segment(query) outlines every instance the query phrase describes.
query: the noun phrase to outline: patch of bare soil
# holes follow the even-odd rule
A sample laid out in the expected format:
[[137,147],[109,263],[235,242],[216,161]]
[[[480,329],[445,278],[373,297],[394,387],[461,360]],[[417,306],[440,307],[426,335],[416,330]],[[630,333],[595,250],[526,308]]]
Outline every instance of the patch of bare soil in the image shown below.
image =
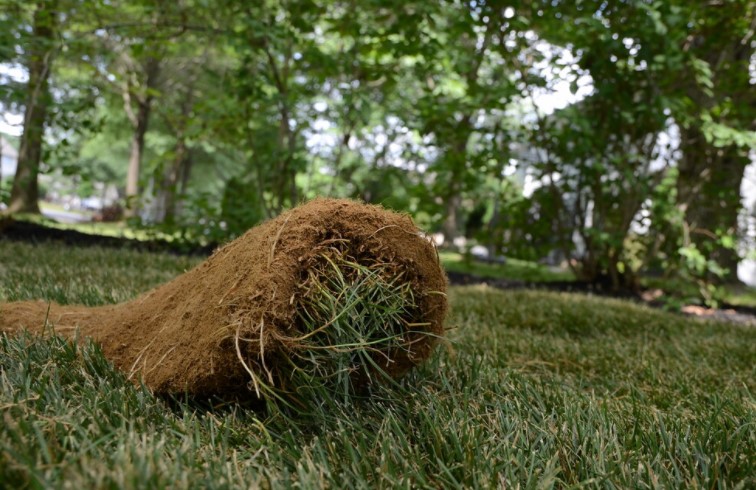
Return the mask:
[[753,308],[739,307],[726,307],[717,309],[704,307],[697,305],[686,305],[681,308],[681,313],[686,315],[704,319],[709,319],[751,326],[756,326],[756,312]]

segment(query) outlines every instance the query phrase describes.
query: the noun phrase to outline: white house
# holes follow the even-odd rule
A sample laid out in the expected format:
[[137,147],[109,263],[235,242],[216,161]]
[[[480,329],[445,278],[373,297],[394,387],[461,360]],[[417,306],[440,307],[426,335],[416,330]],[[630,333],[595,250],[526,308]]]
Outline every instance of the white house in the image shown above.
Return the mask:
[[5,179],[11,178],[15,175],[17,166],[18,152],[10,143],[6,138],[0,135],[0,178]]

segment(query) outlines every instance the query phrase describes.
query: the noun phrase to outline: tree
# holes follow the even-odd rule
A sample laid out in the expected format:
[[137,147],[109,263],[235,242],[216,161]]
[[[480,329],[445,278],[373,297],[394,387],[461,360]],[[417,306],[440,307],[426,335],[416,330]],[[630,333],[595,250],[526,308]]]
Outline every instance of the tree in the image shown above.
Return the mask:
[[32,35],[25,50],[26,60],[25,65],[28,71],[28,78],[24,114],[24,127],[19,150],[17,169],[14,180],[8,209],[9,213],[22,212],[39,213],[38,198],[38,175],[43,152],[43,143],[48,110],[51,100],[49,89],[49,80],[51,75],[53,60],[56,53],[56,35],[58,27],[58,0],[39,0],[34,7],[32,26]]
[[513,15],[514,11],[510,2],[479,2],[472,4],[453,1],[443,3],[432,17],[434,27],[428,38],[441,43],[438,50],[424,56],[415,67],[419,93],[417,111],[412,113],[422,135],[430,137],[438,155],[429,170],[433,175],[433,191],[442,205],[443,232],[447,241],[451,242],[463,231],[462,203],[466,193],[474,193],[488,175],[499,177],[509,160],[508,128],[501,126],[509,120],[506,115],[507,107],[521,92],[515,81],[515,61],[520,49],[528,50],[530,46],[523,33],[525,19]]
[[[286,206],[296,205],[301,197],[295,176],[305,168],[303,132],[310,118],[312,94],[318,90],[318,80],[308,75],[310,56],[316,54],[312,37],[320,7],[312,1],[294,1],[259,4],[230,2],[216,14],[222,17],[222,24],[230,26],[225,33],[234,68],[225,75],[220,75],[224,97],[217,97],[218,105],[211,109],[210,123],[218,141],[231,148],[241,161],[244,175],[237,178],[242,183],[234,183],[234,194],[251,208],[263,210],[263,216],[270,217],[278,213]],[[244,197],[236,191],[247,188]]]
[[139,65],[138,69],[127,75],[128,81],[123,88],[124,108],[133,129],[126,184],[127,216],[135,216],[138,212],[140,192],[139,186],[140,172],[144,153],[145,137],[148,127],[161,67],[161,62],[157,55],[151,55]]
[[552,62],[553,70],[566,70],[566,75],[553,75],[571,83],[574,91],[579,76],[591,76],[593,93],[582,101],[546,117],[539,117],[533,135],[535,164],[530,167],[543,189],[533,194],[531,209],[552,227],[539,233],[528,233],[532,240],[541,240],[549,233],[553,238],[549,243],[558,247],[580,277],[586,281],[606,283],[613,290],[637,287],[637,270],[644,265],[628,248],[647,224],[644,220],[656,188],[668,174],[673,153],[661,143],[660,135],[669,129],[670,96],[662,90],[680,68],[681,60],[675,55],[674,37],[682,32],[679,28],[671,34],[660,27],[659,17],[670,12],[665,4],[586,2],[578,4],[560,2],[536,5],[532,11],[533,24],[538,34],[555,44],[552,52],[567,47],[575,58],[562,67]]
[[156,111],[162,125],[159,129],[168,134],[172,140],[172,148],[162,156],[155,170],[155,199],[153,218],[156,222],[171,226],[175,226],[180,204],[180,196],[186,193],[191,171],[195,156],[195,145],[203,140],[201,130],[206,121],[196,117],[196,113],[217,100],[212,83],[214,79],[207,72],[218,69],[217,62],[223,59],[223,55],[210,47],[194,36],[186,34],[165,60],[163,71],[166,79],[163,85],[164,94]]
[[[110,96],[118,98],[131,127],[130,146],[125,187],[127,206],[126,216],[132,217],[138,214],[143,190],[140,185],[146,149],[146,136],[152,123],[155,101],[163,97],[165,87],[169,82],[164,72],[173,59],[188,43],[181,39],[188,32],[210,30],[206,25],[195,24],[194,20],[209,12],[202,5],[187,1],[168,3],[151,0],[132,0],[102,6],[93,38],[100,44],[99,52],[91,66],[97,74],[98,82]],[[184,76],[179,73],[173,73],[179,80]],[[200,41],[192,39],[194,45],[199,45]]]
[[687,102],[676,115],[680,121],[682,159],[679,163],[679,175],[677,188],[678,202],[690,232],[691,242],[706,256],[725,269],[724,280],[737,281],[737,264],[739,259],[734,244],[739,235],[738,218],[742,207],[740,188],[746,166],[750,163],[749,151],[756,147],[756,140],[753,136],[756,126],[756,94],[749,71],[756,44],[753,33],[756,26],[756,4],[749,1],[680,3],[679,8],[689,20],[691,29],[678,48],[687,59],[685,74],[679,80]]
[[[636,286],[637,273],[653,262],[679,275],[695,270],[696,281],[734,268],[740,181],[754,137],[755,103],[749,72],[754,47],[754,2],[553,0],[522,2],[445,0],[441,2],[387,0],[360,3],[353,0],[274,0],[265,2],[120,0],[104,2],[45,0],[27,6],[17,0],[11,14],[0,14],[0,46],[0,63],[19,61],[18,45],[31,75],[28,84],[4,92],[2,106],[28,109],[25,161],[19,180],[35,183],[45,126],[55,152],[44,160],[48,166],[75,169],[63,150],[73,139],[82,149],[79,179],[121,177],[132,211],[171,226],[216,226],[218,233],[236,233],[313,195],[357,197],[412,212],[426,226],[443,232],[449,242],[464,233],[490,246],[492,251],[537,259],[548,256],[568,259],[581,278],[619,288]],[[589,78],[591,93],[580,102],[552,113],[539,112],[537,99],[552,87],[577,86]],[[86,135],[87,119],[77,109],[90,103],[103,122]],[[91,152],[112,143],[120,151],[103,159]],[[44,21],[57,4],[62,27]],[[58,53],[54,74],[40,63]],[[526,178],[529,195],[521,195]]]

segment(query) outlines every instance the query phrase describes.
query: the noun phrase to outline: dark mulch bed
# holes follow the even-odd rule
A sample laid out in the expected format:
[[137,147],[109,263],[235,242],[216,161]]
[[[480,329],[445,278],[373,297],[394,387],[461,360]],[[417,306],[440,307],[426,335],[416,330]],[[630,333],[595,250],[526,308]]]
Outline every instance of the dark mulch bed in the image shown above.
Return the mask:
[[41,224],[15,220],[11,218],[2,218],[0,222],[0,240],[4,239],[8,240],[34,243],[45,242],[54,242],[74,246],[84,247],[95,246],[113,248],[124,248],[143,251],[168,253],[182,255],[209,256],[218,245],[214,244],[203,246],[191,243],[173,242],[158,240],[140,240],[89,234],[73,230],[64,230],[45,226]]
[[629,299],[641,299],[640,292],[636,292],[628,290],[624,290],[617,292],[612,292],[607,286],[600,284],[581,281],[551,281],[533,282],[517,280],[485,278],[470,274],[449,271],[447,274],[452,285],[465,285],[484,284],[501,289],[534,289],[564,292],[594,294],[604,296],[619,297]]
[[[454,285],[468,285],[483,284],[503,290],[528,289],[587,294],[626,299],[642,303],[655,308],[664,308],[665,304],[658,299],[648,300],[643,291],[622,290],[618,292],[612,290],[605,285],[578,281],[556,281],[532,282],[513,280],[485,278],[469,274],[454,272],[447,272],[450,282]],[[693,305],[683,306],[681,313],[690,316],[720,320],[756,326],[756,308],[724,304],[718,309],[711,309]]]

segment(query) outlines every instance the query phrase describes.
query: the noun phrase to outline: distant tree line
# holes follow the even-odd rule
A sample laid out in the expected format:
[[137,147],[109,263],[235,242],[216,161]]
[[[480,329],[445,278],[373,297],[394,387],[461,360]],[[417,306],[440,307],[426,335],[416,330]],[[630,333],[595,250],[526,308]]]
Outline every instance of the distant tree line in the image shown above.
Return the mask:
[[[422,226],[442,232],[448,243],[464,234],[497,254],[538,260],[550,255],[567,261],[581,280],[607,283],[614,289],[637,286],[639,274],[652,269],[706,287],[713,282],[735,280],[739,241],[743,240],[740,184],[756,143],[756,88],[754,84],[756,5],[751,0],[474,1],[395,1],[272,0],[268,1],[144,0],[4,0],[0,12],[0,66],[23,69],[23,79],[2,75],[1,109],[24,115],[18,165],[7,204],[9,213],[38,212],[38,177],[41,171],[118,184],[128,215],[188,233],[231,236],[307,198],[320,194],[359,198],[412,213]],[[549,93],[565,93],[579,94],[575,103],[548,111],[540,101]]]

